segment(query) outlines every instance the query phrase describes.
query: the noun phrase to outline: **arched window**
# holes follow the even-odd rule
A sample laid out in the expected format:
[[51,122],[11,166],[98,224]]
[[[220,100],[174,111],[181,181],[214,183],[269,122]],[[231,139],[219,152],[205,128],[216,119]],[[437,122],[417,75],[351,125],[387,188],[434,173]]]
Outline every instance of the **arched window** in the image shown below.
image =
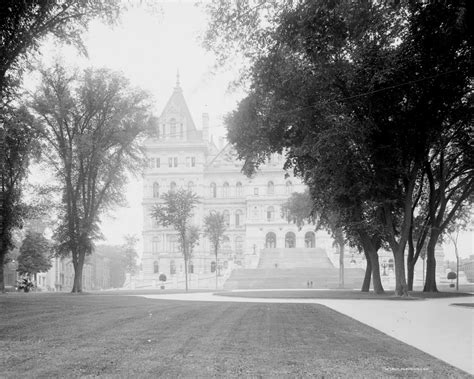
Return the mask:
[[214,182],[210,184],[211,196],[212,198],[216,198],[217,196],[217,188],[215,183]]
[[241,226],[242,220],[243,222],[242,217],[243,213],[242,210],[238,209],[240,210],[236,210],[235,215],[235,226],[237,227]]
[[273,206],[269,206],[267,209],[267,221],[273,221],[274,219],[274,215],[275,213],[274,208]]
[[273,195],[274,193],[274,183],[271,181],[269,181],[267,185],[267,195]]
[[236,196],[238,197],[242,196],[243,192],[242,182],[241,184],[241,182],[237,182],[236,185]]
[[242,254],[243,252],[243,245],[244,241],[243,237],[239,235],[240,236],[236,236],[235,241],[235,250],[237,254]]
[[176,265],[174,260],[171,260],[170,263],[170,275],[172,275],[176,274]]
[[194,191],[194,184],[191,180],[189,183],[188,181],[188,190],[190,191]]
[[230,238],[227,236],[223,236],[222,243],[223,250],[229,251],[230,250],[231,250]]
[[155,182],[154,184],[153,182],[153,198],[159,198],[160,194],[159,196],[159,183]]
[[213,261],[211,263],[211,273],[214,273],[216,270],[216,263],[217,262]]
[[292,232],[287,232],[285,236],[285,247],[288,248],[295,248],[296,244],[296,238],[294,233]]
[[286,184],[286,194],[292,194],[293,190],[293,185],[291,181],[287,181]]
[[311,231],[310,231],[305,234],[305,247],[308,248],[314,248],[315,246],[315,233]]
[[271,232],[270,232],[268,233],[267,233],[265,241],[265,247],[268,248],[276,248],[276,237],[275,233]]
[[170,183],[170,189],[171,191],[175,191],[176,189],[176,184],[174,181]]
[[229,195],[229,184],[228,182],[224,182],[222,189],[222,196],[224,197],[228,197]]
[[159,273],[159,266],[158,261],[154,261],[153,266],[153,272],[156,273],[154,274]]
[[388,269],[391,271],[395,270],[394,269],[394,261],[391,257],[388,261]]
[[153,236],[152,243],[152,253],[156,254],[157,253],[159,252],[160,248],[161,238],[158,236],[154,237]]
[[170,138],[177,138],[176,121],[174,118],[170,120]]
[[228,226],[230,225],[230,214],[228,210],[224,210],[223,215],[225,225]]

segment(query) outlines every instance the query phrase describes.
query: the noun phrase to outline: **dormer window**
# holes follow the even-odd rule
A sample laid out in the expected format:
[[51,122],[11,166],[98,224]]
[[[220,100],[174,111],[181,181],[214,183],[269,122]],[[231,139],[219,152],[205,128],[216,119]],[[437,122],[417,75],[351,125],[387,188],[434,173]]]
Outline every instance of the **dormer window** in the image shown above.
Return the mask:
[[174,118],[170,120],[170,138],[172,138],[173,139],[178,137],[177,134],[176,121]]

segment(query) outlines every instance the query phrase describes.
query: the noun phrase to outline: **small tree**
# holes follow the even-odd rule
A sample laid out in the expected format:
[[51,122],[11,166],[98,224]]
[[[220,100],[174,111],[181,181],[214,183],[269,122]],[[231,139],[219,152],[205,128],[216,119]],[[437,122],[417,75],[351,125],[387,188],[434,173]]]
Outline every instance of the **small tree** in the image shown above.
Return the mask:
[[122,247],[123,258],[123,263],[126,273],[132,275],[136,274],[138,268],[137,261],[138,255],[136,251],[136,245],[138,241],[138,237],[134,235],[126,235],[124,238],[126,242]]
[[188,264],[192,250],[198,239],[191,241],[194,237],[190,234],[192,227],[189,223],[194,208],[198,202],[197,195],[191,191],[183,189],[176,190],[178,191],[171,190],[161,196],[163,202],[156,204],[153,208],[151,215],[156,219],[158,223],[165,227],[173,227],[178,233],[179,241],[185,264],[185,281],[186,291],[188,291]]
[[214,250],[215,257],[216,261],[216,271],[215,269],[216,276],[216,290],[218,286],[218,269],[217,271],[218,263],[218,251],[223,238],[226,227],[223,214],[219,212],[213,212],[204,217],[204,235],[208,237]]
[[17,271],[22,275],[26,275],[29,279],[33,274],[35,284],[37,280],[37,273],[48,271],[52,265],[49,258],[50,245],[44,236],[40,233],[28,231],[24,240],[20,248],[20,254],[18,258],[18,267]]

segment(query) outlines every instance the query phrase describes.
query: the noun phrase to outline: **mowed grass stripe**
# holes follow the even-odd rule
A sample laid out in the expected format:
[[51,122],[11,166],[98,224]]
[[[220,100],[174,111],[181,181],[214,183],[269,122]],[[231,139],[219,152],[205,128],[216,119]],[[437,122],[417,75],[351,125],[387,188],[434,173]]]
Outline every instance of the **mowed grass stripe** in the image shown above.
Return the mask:
[[0,297],[0,376],[7,377],[75,377],[79,376],[164,377],[214,377],[263,376],[387,377],[392,376],[441,377],[462,377],[466,374],[420,351],[321,305],[303,304],[282,304],[189,302],[154,300],[130,296],[60,295],[8,294]]

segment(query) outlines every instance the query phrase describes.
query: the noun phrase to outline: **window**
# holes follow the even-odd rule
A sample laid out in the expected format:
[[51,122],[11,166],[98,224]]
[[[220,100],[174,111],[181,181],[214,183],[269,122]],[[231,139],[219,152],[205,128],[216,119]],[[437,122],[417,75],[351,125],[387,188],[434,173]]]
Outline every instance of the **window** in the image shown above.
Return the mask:
[[175,191],[176,189],[176,184],[175,182],[171,182],[170,185],[170,189],[171,191]]
[[176,274],[176,265],[174,260],[171,260],[170,263],[170,275],[172,275]]
[[164,123],[162,126],[162,134],[164,140],[166,137],[166,126]]
[[230,225],[230,214],[228,210],[224,210],[223,215],[225,225],[228,226]]
[[153,198],[159,198],[160,194],[159,196],[159,185],[156,181],[154,184],[153,182]]
[[211,183],[210,185],[211,193],[211,197],[216,198],[217,192],[216,184],[215,183]]
[[189,261],[188,266],[188,273],[194,273],[194,265],[192,261]]
[[153,237],[152,242],[152,252],[153,254],[157,254],[159,252],[160,248],[160,244],[161,240],[160,237]]
[[241,225],[242,220],[242,216],[243,212],[241,210],[237,210],[235,214],[235,226],[238,227]]
[[222,244],[223,250],[224,250],[228,251],[231,250],[230,238],[227,236],[223,236]]
[[196,162],[196,158],[195,157],[191,157],[191,166],[194,167],[195,167]]
[[174,167],[177,167],[178,165],[178,158],[176,157],[174,157]]
[[183,139],[184,134],[183,131],[184,131],[183,127],[183,123],[180,123],[180,139]]
[[310,232],[312,231],[305,233],[305,247],[308,248],[314,248],[315,246],[315,236],[314,232]]
[[267,208],[267,221],[273,221],[274,219],[274,212],[275,214],[274,208],[275,207],[271,206]]
[[236,196],[238,197],[242,196],[243,191],[242,188],[242,184],[241,182],[237,182],[236,185]]
[[267,185],[267,195],[273,195],[274,193],[274,183],[271,181],[269,181]]
[[293,191],[293,186],[291,181],[287,181],[286,184],[286,194],[291,194]]
[[180,251],[179,250],[179,239],[177,235],[169,235],[167,236],[168,244],[168,248],[169,252],[173,252],[172,253]]
[[216,263],[217,262],[213,261],[211,263],[211,273],[214,273],[216,270]]
[[177,136],[176,125],[176,121],[175,119],[171,119],[170,122],[170,138],[176,138]]
[[159,266],[157,261],[154,261],[153,266],[153,272],[156,273],[154,274],[159,273]]
[[153,158],[150,158],[148,161],[148,167],[150,168],[154,168],[154,164],[155,162]]
[[194,184],[191,180],[189,183],[188,181],[188,189],[189,191],[193,191],[194,189]]
[[156,168],[160,168],[160,158],[156,158]]
[[259,195],[259,189],[260,188],[256,187],[254,189],[254,195],[257,195],[255,196]]
[[186,167],[190,167],[191,158],[190,157],[186,157]]
[[170,168],[173,166],[173,159],[174,158],[170,157],[168,159],[168,164]]
[[227,182],[226,181],[223,185],[222,189],[222,193],[223,197],[228,197],[229,195],[229,183]]
[[243,246],[244,240],[242,236],[237,236],[235,239],[235,250],[237,254],[242,254],[243,252]]

